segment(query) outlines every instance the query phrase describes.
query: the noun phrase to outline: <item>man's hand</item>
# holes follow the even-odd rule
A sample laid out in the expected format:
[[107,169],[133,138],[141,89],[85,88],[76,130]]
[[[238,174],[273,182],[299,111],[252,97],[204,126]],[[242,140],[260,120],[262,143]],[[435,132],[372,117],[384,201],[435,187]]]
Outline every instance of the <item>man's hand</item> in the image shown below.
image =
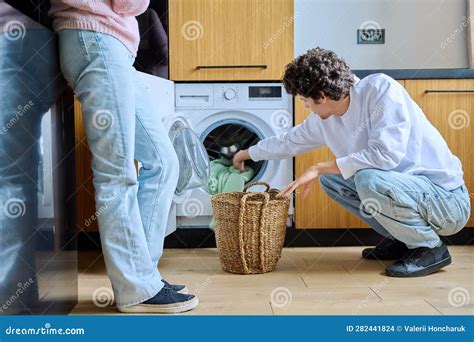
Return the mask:
[[243,172],[245,171],[245,168],[244,161],[247,160],[251,159],[249,154],[248,149],[244,150],[241,150],[236,153],[233,158],[233,166]]
[[299,177],[294,181],[288,185],[277,194],[277,198],[285,197],[289,199],[294,191],[298,188],[303,187],[303,191],[302,196],[303,199],[309,194],[311,187],[319,176],[319,170],[317,165],[313,165],[308,169]]
[[279,192],[277,195],[278,198],[285,197],[290,198],[292,193],[298,188],[303,187],[303,191],[302,196],[303,199],[309,194],[311,187],[319,176],[321,174],[340,174],[340,171],[335,161],[329,161],[327,162],[322,162],[312,166],[308,169],[299,177]]

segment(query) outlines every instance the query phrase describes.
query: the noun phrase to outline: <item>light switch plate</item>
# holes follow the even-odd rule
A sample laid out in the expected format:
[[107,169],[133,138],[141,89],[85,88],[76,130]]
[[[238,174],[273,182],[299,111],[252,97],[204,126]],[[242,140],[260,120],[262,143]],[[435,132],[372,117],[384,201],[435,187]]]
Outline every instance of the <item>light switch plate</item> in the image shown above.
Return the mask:
[[357,44],[384,44],[385,42],[385,29],[371,28],[367,29],[358,29],[357,32]]

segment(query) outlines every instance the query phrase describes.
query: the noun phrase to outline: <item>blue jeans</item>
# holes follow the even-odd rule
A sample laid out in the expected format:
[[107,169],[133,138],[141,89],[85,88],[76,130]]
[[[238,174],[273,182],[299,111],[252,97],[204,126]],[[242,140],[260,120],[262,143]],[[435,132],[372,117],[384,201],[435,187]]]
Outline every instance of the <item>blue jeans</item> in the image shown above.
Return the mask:
[[433,248],[440,243],[440,236],[448,236],[457,233],[464,227],[470,216],[470,199],[468,191],[464,185],[450,191],[444,189],[434,184],[426,176],[416,176],[390,171],[386,171],[375,169],[365,169],[359,171],[352,177],[346,180],[340,175],[320,175],[320,183],[324,191],[333,199],[349,211],[362,219],[377,232],[385,237],[398,240],[404,243],[411,249],[419,247],[426,247]]
[[[111,36],[90,31],[72,30],[60,30],[59,35],[61,68],[66,79],[75,92],[82,106],[83,116],[87,139],[92,156],[93,181],[95,189],[97,217],[107,272],[111,280],[117,306],[126,306],[142,302],[154,296],[163,286],[157,264],[162,254],[168,215],[178,180],[179,166],[176,154],[160,118],[154,110],[139,76],[133,67],[134,57],[120,41]],[[142,165],[137,178],[134,160],[140,161]]]
[[0,34],[0,313],[4,311],[1,307],[17,290],[20,283],[24,284],[33,278],[33,283],[14,305],[28,307],[38,300],[38,294],[35,263],[36,249],[35,240],[39,230],[38,223],[38,170],[41,158],[40,145],[42,119],[64,90],[65,83],[60,74],[57,56],[57,41],[54,33],[46,29],[25,30],[23,37],[14,40],[7,34]]

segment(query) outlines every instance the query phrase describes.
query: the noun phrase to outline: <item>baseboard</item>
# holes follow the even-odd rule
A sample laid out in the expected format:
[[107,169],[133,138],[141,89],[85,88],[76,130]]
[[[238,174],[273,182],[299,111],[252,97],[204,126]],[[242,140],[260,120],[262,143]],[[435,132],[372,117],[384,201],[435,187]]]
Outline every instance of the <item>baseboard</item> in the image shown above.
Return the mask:
[[[317,247],[340,246],[370,246],[376,244],[383,238],[371,229],[308,229],[304,230],[288,228],[285,240],[285,247]],[[216,244],[214,232],[206,228],[199,228],[195,229],[179,229],[165,239],[165,248],[215,248]],[[470,245],[474,244],[474,228],[465,228],[460,232],[451,236],[442,238],[448,245]],[[100,248],[100,240],[98,232],[81,232],[78,237],[78,242],[79,250],[92,250]]]

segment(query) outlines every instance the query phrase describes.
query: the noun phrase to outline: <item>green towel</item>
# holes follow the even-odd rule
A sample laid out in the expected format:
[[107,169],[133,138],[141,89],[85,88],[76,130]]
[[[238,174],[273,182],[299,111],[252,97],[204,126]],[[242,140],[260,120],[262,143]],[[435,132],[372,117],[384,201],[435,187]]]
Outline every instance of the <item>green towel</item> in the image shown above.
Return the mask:
[[[246,183],[254,177],[254,171],[252,168],[246,167],[244,172],[242,172],[238,169],[232,166],[232,162],[226,158],[222,157],[210,162],[210,176],[208,186],[210,195],[219,193],[230,192],[242,192]],[[208,227],[213,230],[215,229],[215,223],[213,218]]]

